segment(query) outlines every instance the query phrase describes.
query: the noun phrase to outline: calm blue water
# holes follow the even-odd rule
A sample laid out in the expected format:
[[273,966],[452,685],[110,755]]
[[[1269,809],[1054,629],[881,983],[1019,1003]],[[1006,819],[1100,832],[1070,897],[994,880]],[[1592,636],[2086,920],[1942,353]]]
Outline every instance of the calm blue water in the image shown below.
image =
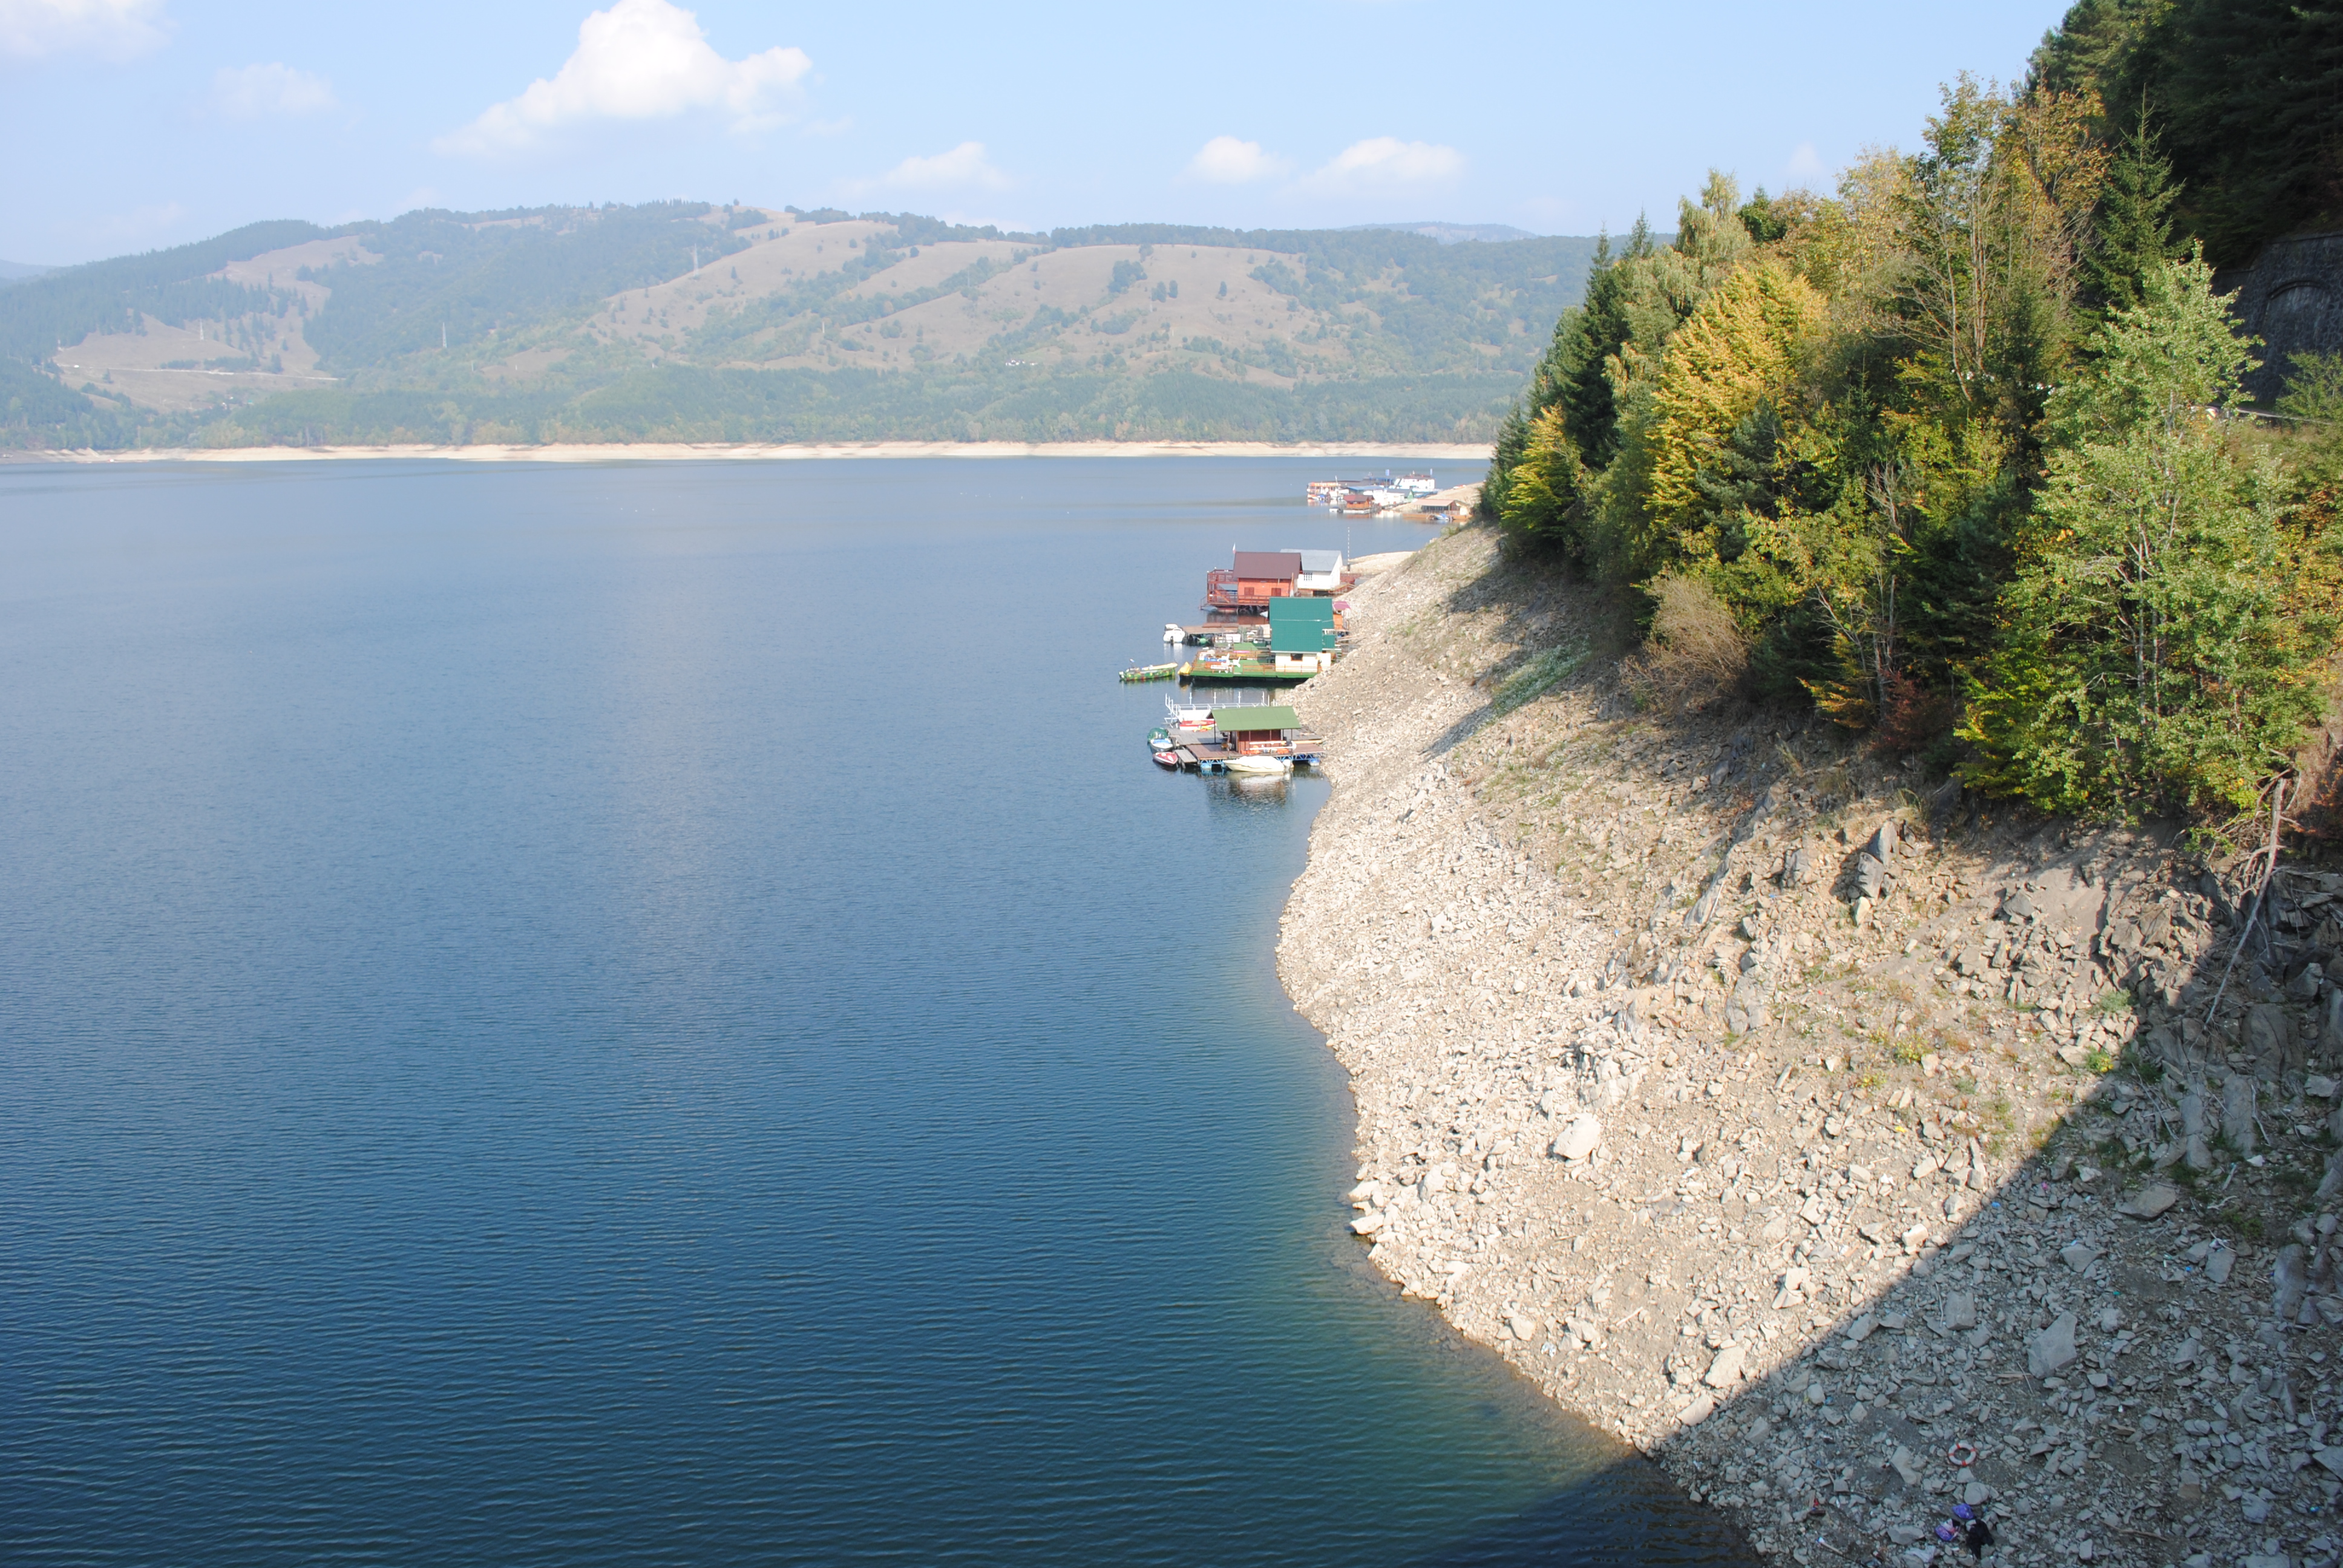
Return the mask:
[[12,1564],[1719,1563],[1730,1553],[1652,1479],[1372,1279],[1343,1230],[1352,1120],[1342,1074],[1275,982],[1272,930],[1322,782],[1252,795],[1152,769],[1141,744],[1162,690],[1113,683],[1235,545],[1393,547],[1420,538],[1412,525],[1343,525],[1292,502],[1314,464],[1188,460],[550,467],[376,464],[0,473],[0,1556]]

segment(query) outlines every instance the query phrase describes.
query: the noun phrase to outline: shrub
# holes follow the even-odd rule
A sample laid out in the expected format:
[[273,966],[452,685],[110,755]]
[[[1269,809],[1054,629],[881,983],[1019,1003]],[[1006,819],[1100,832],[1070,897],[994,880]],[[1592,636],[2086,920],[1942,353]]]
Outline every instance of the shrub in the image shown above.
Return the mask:
[[1641,703],[1672,712],[1696,709],[1739,689],[1747,671],[1749,645],[1728,608],[1712,588],[1698,578],[1665,573],[1646,586],[1656,605],[1648,648],[1626,668],[1626,679]]

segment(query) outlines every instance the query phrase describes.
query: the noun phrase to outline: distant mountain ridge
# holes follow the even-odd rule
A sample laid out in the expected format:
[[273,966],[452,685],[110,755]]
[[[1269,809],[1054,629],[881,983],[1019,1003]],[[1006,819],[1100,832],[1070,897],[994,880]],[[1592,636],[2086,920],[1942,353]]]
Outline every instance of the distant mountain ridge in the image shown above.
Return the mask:
[[42,276],[57,269],[46,266],[0,260],[0,284]]
[[44,273],[0,287],[0,441],[23,446],[284,442],[941,439],[1486,440],[1564,310],[1581,295],[1595,241],[1529,236],[1497,226],[1369,226],[1347,230],[1235,230],[1182,225],[1114,225],[1015,235],[910,215],[673,203],[460,213],[435,209],[329,228],[295,220],[258,224],[192,245]]
[[1446,244],[1472,242],[1496,243],[1541,237],[1528,231],[1503,224],[1466,225],[1431,220],[1414,222],[1356,225],[1341,231],[1381,230],[1415,234]]

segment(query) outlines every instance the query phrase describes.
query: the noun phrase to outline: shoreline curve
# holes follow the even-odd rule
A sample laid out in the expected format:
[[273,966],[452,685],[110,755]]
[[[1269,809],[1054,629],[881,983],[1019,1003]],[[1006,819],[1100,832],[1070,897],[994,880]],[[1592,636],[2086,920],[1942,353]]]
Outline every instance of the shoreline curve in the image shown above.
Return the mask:
[[[2002,1563],[2332,1561],[2323,1530],[2343,1496],[2343,990],[2263,979],[2246,998],[2216,990],[2244,900],[2237,864],[2192,849],[2178,823],[2094,827],[1980,803],[1815,717],[1717,703],[1680,713],[1638,700],[1615,649],[1621,608],[1600,588],[1504,556],[1491,527],[1453,528],[1353,591],[1345,658],[1292,693],[1301,721],[1326,738],[1333,783],[1279,923],[1279,979],[1348,1074],[1356,1116],[1353,1234],[1380,1273],[1531,1379],[1556,1403],[1634,1444],[1769,1560],[1896,1563],[1956,1516],[1988,1521]],[[2343,876],[2304,872],[2298,925],[2343,892]],[[2343,920],[2319,940],[2343,953]]]

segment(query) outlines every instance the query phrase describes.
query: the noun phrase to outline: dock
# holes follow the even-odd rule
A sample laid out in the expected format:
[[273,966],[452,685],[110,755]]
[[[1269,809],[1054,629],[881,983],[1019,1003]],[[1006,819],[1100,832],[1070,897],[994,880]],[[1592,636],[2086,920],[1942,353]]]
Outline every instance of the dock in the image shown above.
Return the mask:
[[1308,679],[1315,671],[1278,670],[1273,657],[1228,657],[1192,660],[1180,668],[1178,678],[1182,686],[1293,686]]
[[[1222,746],[1216,741],[1180,741],[1163,750],[1175,760],[1166,765],[1178,770],[1211,774],[1226,772],[1228,763],[1241,754],[1236,749]],[[1307,744],[1310,749],[1294,752],[1290,758],[1298,769],[1319,766],[1321,749],[1314,740]]]

